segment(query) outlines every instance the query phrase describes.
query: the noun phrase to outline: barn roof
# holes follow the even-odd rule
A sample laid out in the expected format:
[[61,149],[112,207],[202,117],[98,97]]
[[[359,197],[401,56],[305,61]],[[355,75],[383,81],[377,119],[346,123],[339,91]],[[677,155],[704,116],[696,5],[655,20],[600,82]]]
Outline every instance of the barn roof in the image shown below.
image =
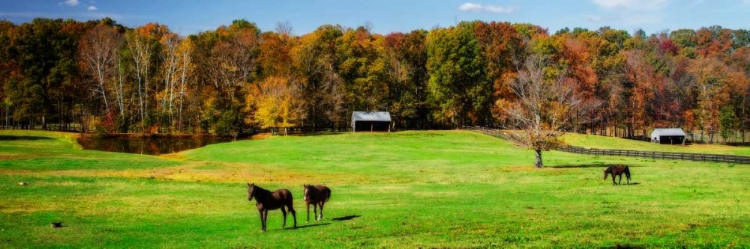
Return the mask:
[[354,111],[352,114],[352,121],[370,121],[387,122],[391,122],[391,117],[389,112],[372,112]]
[[685,132],[680,128],[655,128],[651,134],[651,137],[664,136],[686,136]]

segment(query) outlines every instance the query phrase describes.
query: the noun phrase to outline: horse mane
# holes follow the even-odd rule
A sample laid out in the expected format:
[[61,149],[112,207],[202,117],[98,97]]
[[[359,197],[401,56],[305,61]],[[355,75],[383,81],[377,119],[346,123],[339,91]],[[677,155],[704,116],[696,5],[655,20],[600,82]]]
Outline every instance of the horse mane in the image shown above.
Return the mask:
[[[262,196],[266,196],[270,195],[271,192],[268,190],[257,185],[253,184],[254,192],[254,196],[257,200],[257,197]],[[264,195],[259,195],[262,194]]]
[[304,184],[304,188],[307,190],[308,194],[313,194],[318,192],[314,185],[310,184]]

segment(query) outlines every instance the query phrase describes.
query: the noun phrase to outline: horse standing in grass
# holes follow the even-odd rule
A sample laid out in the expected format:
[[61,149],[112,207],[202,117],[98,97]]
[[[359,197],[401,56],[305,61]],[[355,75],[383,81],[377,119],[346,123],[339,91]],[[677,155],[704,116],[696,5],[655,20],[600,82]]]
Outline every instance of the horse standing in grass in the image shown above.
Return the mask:
[[[608,174],[611,174],[612,176],[613,185],[620,184],[621,184],[622,175],[624,172],[625,176],[626,174],[627,184],[630,184],[630,180],[631,180],[629,168],[627,165],[612,165],[614,166],[610,166],[605,170],[604,171],[604,180],[606,180]],[[616,184],[615,180],[615,177],[619,175],[619,180]]]
[[[304,199],[306,203],[307,209],[307,220],[309,223],[309,207],[312,203],[314,208],[314,213],[316,220],[322,220],[323,214],[324,205],[329,199],[331,195],[331,191],[328,187],[321,185],[309,185],[305,184],[304,187]],[[317,212],[317,207],[319,206],[321,210],[319,218]]]
[[291,192],[287,189],[279,189],[273,192],[262,188],[254,184],[248,183],[248,200],[252,201],[253,197],[257,201],[256,205],[261,217],[262,231],[266,231],[266,226],[268,211],[269,210],[281,209],[284,220],[282,227],[283,229],[286,225],[287,212],[285,206],[292,213],[294,221],[294,228],[297,228],[296,213],[293,207],[293,197]]

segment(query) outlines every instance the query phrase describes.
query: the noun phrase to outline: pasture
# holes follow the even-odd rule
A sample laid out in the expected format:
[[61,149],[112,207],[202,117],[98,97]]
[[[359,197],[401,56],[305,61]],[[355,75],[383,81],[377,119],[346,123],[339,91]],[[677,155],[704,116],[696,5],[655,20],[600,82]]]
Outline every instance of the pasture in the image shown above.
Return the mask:
[[[159,157],[83,150],[76,145],[72,135],[46,132],[0,132],[0,248],[158,247],[165,248],[207,247],[211,248],[452,247],[731,247],[750,247],[750,166],[620,157],[596,157],[553,151],[543,153],[546,169],[534,169],[532,153],[503,140],[469,131],[412,131],[389,133],[366,133],[272,138],[210,145],[202,148]],[[262,232],[255,200],[248,202],[246,181],[268,189],[287,188],[293,193],[298,229],[281,229],[282,215],[278,209],[268,213],[268,232]],[[332,194],[322,221],[305,223],[305,206],[302,198],[303,184],[329,185]],[[629,164],[634,185],[613,186],[610,180],[602,180],[605,164]],[[567,135],[572,145],[626,143],[593,136]],[[62,221],[63,228],[50,228],[52,221]],[[731,153],[744,154],[739,147]]]

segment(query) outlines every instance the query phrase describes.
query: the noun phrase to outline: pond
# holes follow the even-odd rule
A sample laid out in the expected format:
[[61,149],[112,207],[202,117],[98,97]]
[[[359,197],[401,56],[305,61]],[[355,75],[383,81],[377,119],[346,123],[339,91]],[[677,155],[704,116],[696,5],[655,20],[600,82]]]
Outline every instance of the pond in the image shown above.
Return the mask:
[[98,150],[112,152],[118,152],[140,154],[157,155],[173,153],[197,148],[212,144],[232,141],[232,138],[220,137],[130,137],[109,137],[105,138],[79,138],[78,142],[85,150]]

